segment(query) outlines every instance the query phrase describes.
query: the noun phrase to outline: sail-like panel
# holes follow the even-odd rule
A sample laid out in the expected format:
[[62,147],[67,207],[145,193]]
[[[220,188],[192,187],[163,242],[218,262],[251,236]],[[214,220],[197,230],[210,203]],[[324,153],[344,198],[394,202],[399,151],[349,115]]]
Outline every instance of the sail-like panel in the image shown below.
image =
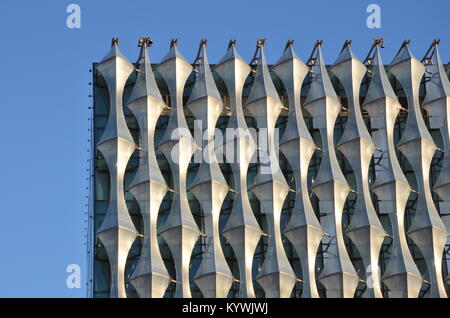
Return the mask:
[[98,72],[105,80],[109,91],[110,103],[109,117],[103,134],[97,145],[97,149],[103,156],[108,166],[110,178],[110,193],[109,202],[105,217],[100,227],[96,232],[107,253],[111,271],[110,298],[126,298],[125,281],[125,267],[128,253],[137,235],[136,229],[131,219],[125,202],[124,183],[124,177],[127,164],[136,146],[126,124],[123,109],[123,94],[125,83],[134,69],[133,65],[123,56],[118,47],[118,40],[115,39],[110,51],[97,67]]
[[430,167],[432,159],[436,150],[436,146],[425,124],[419,100],[419,89],[422,78],[425,72],[425,68],[412,54],[409,47],[409,43],[405,41],[389,67],[389,71],[396,77],[404,89],[408,103],[408,116],[405,129],[397,147],[408,160],[412,167],[416,178],[418,195],[415,215],[408,230],[408,234],[420,250],[427,264],[431,286],[429,296],[434,297],[446,297],[442,273],[442,256],[447,238],[447,231],[437,211],[432,199],[429,178]]
[[202,147],[203,156],[196,175],[190,187],[190,191],[194,193],[200,204],[204,215],[204,230],[206,243],[202,255],[202,259],[194,280],[206,298],[225,298],[227,295],[233,281],[233,277],[229,268],[222,250],[219,233],[219,218],[223,202],[229,190],[228,185],[220,169],[215,149],[215,126],[223,108],[223,104],[211,72],[206,52],[206,39],[200,43],[200,50],[198,60],[198,71],[195,83],[187,105],[198,122],[197,126],[202,137]]
[[171,102],[171,110],[166,130],[158,146],[168,161],[172,172],[174,193],[171,209],[161,234],[171,250],[175,265],[176,273],[176,286],[175,297],[182,298],[187,298],[191,297],[189,273],[191,254],[200,232],[191,212],[187,196],[186,181],[188,166],[196,147],[195,143],[187,125],[183,107],[183,94],[185,83],[193,68],[183,57],[179,51],[177,41],[173,39],[169,52],[156,68],[165,80],[169,90]]
[[141,298],[162,298],[170,281],[170,277],[162,259],[158,244],[157,231],[157,221],[159,208],[168,188],[159,168],[156,158],[154,142],[155,127],[161,113],[166,106],[157,87],[148,54],[148,46],[152,43],[148,37],[140,40],[141,51],[139,72],[128,103],[128,108],[134,113],[140,129],[140,140],[141,152],[138,169],[129,187],[130,191],[136,199],[139,205],[143,220],[143,246],[139,260],[130,280]]
[[220,76],[226,85],[230,99],[231,113],[225,135],[225,156],[233,171],[235,196],[234,203],[228,220],[224,229],[223,234],[229,242],[236,256],[239,268],[239,298],[254,298],[255,294],[253,286],[252,269],[254,252],[261,236],[262,232],[252,210],[249,200],[247,182],[247,172],[250,161],[256,149],[255,137],[248,128],[244,116],[242,104],[242,95],[244,84],[250,72],[250,68],[237,51],[235,41],[231,41],[225,55],[216,66],[215,70]]
[[[431,75],[430,79],[426,83],[426,94],[423,103],[423,107],[427,110],[430,117],[430,128],[439,129],[442,137],[444,149],[444,156],[441,171],[433,187],[434,192],[436,192],[442,201],[439,202],[440,211],[443,216],[443,221],[446,226],[447,232],[450,231],[450,131],[449,127],[450,111],[450,82],[442,63],[438,48],[438,41],[434,41],[432,45],[432,50],[431,57],[427,59],[427,68]],[[440,262],[436,262],[434,266],[441,267]],[[438,248],[436,257],[440,256]],[[440,269],[436,269],[439,276]],[[447,279],[447,283],[450,279],[450,275]],[[440,297],[445,294],[439,293]]]
[[371,189],[377,194],[380,212],[388,214],[391,226],[389,232],[392,240],[390,254],[382,280],[388,288],[388,296],[396,298],[409,298],[418,297],[422,282],[421,276],[408,247],[404,225],[405,221],[405,208],[411,189],[401,168],[396,153],[394,138],[394,128],[396,119],[400,111],[401,107],[388,79],[381,57],[380,48],[381,42],[375,42],[375,53],[371,60],[372,68],[372,75],[363,107],[370,115],[373,139],[382,153],[380,163],[375,167],[376,179]]
[[287,257],[282,243],[280,223],[282,207],[289,190],[288,186],[280,168],[277,155],[275,128],[276,121],[283,107],[273,83],[266,62],[264,52],[264,40],[258,40],[259,55],[257,61],[257,67],[255,79],[246,104],[248,111],[256,118],[259,131],[260,146],[264,144],[260,151],[260,164],[251,189],[259,199],[262,213],[266,214],[268,233],[268,245],[264,261],[256,279],[265,292],[267,298],[289,298],[296,281],[296,277]]
[[378,298],[382,297],[378,263],[379,255],[385,232],[378,218],[371,199],[368,176],[370,163],[375,146],[363,120],[359,99],[359,94],[361,83],[366,72],[366,67],[356,58],[351,49],[350,42],[347,41],[337,60],[330,70],[338,78],[346,93],[348,100],[348,116],[346,126],[337,148],[342,152],[349,162],[355,174],[357,195],[354,211],[351,221],[346,230],[346,234],[357,248],[362,258],[366,274],[367,288],[364,296]]
[[302,113],[300,96],[303,82],[309,71],[308,67],[300,60],[293,48],[293,41],[289,41],[281,57],[272,69],[282,81],[286,89],[289,100],[289,116],[287,126],[280,143],[280,149],[285,155],[293,170],[296,188],[295,203],[290,220],[285,229],[285,233],[299,256],[302,268],[303,291],[302,298],[318,298],[319,295],[316,282],[315,267],[316,254],[322,239],[323,231],[314,211],[310,200],[307,181],[308,167],[316,147],[307,127]]
[[319,281],[325,286],[327,297],[337,298],[342,297],[349,298],[353,297],[359,281],[358,277],[345,246],[342,227],[342,221],[343,207],[350,189],[339,165],[336,155],[334,141],[334,125],[341,109],[341,105],[329,78],[321,50],[321,41],[314,46],[317,53],[312,66],[312,82],[304,105],[313,117],[313,126],[320,131],[323,152],[319,170],[311,189],[319,199],[319,208],[322,215],[321,224],[324,230],[331,237],[323,238],[324,242],[327,246],[327,254],[324,260],[324,267],[319,276]]

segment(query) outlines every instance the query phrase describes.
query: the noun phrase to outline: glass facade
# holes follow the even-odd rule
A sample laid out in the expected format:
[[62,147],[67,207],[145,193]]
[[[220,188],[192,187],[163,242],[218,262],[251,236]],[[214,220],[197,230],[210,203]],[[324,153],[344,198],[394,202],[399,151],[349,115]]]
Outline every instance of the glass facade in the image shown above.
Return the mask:
[[[91,261],[90,268],[89,297],[109,297],[110,269],[105,250],[95,233],[103,221],[108,204],[110,187],[108,168],[100,152],[95,150],[105,128],[109,112],[109,93],[105,82],[93,64],[93,93],[94,99],[92,129],[92,156],[90,213],[90,237],[89,256]],[[333,74],[329,73],[334,87],[343,107],[335,126],[335,145],[341,137],[345,127],[347,118],[347,98],[341,85]],[[137,202],[129,191],[125,193],[128,210],[138,232],[142,233],[142,219]],[[130,277],[136,265],[142,246],[142,239],[138,236],[129,252],[126,270],[126,280]],[[354,266],[360,277],[364,277],[365,269],[358,251],[349,239],[345,237],[346,246]],[[190,277],[194,276],[199,265],[204,248],[206,238],[199,237],[191,257]],[[287,238],[283,237],[284,248],[297,277],[301,278],[302,272],[298,256]],[[238,266],[232,248],[221,235],[222,248],[229,266],[234,276],[239,279]],[[161,236],[157,236],[163,259],[171,277],[175,277],[175,270],[171,252]],[[267,237],[262,237],[255,252],[253,264],[254,277],[263,263],[267,244]],[[337,154],[340,166],[351,188],[355,190],[356,184],[352,168],[342,154],[337,149]],[[422,255],[411,239],[407,239],[413,257],[422,275],[427,280],[428,270]],[[136,150],[129,161],[125,177],[125,190],[129,186],[138,166],[140,152]],[[125,106],[124,112],[127,124],[136,144],[139,144],[139,128],[136,120],[130,110]],[[162,227],[169,213],[172,200],[172,193],[168,191],[159,210],[158,229]],[[172,188],[173,180],[168,162],[158,149],[156,153],[159,166],[168,185]],[[234,194],[229,192],[223,204],[220,217],[220,233],[225,225],[233,204]],[[199,203],[192,193],[188,192],[190,206],[195,219],[200,229],[204,229],[202,213]],[[401,167],[412,188],[416,189],[416,179],[409,163],[401,153],[397,151]],[[353,214],[356,194],[350,193],[345,203],[343,217],[343,229],[348,225]],[[284,203],[281,219],[282,231],[290,217],[294,203],[295,194],[290,192]],[[249,194],[254,213],[261,228],[267,233],[266,216],[260,212],[258,200],[250,190]],[[291,188],[295,188],[292,169],[281,151],[279,157],[281,169]],[[389,258],[392,239],[386,236],[381,250],[379,262],[382,274]],[[414,215],[417,202],[417,194],[411,192],[406,209],[405,227],[408,228]],[[442,165],[443,153],[436,151],[430,171],[431,185],[435,182]],[[315,178],[321,159],[321,151],[316,151],[309,165],[308,181],[310,185]],[[166,109],[159,118],[155,134],[155,146],[163,135],[168,119],[168,112]],[[398,142],[406,124],[407,112],[402,110],[397,119],[395,129],[395,142]],[[379,218],[388,235],[391,227],[388,216],[378,209],[377,196],[372,192],[373,202]],[[403,108],[409,108],[400,83],[390,76],[391,84]],[[226,87],[217,74],[213,72],[214,77],[225,107],[229,107],[229,97]],[[167,105],[171,105],[170,96],[166,85],[159,73],[155,71],[156,82]],[[281,81],[275,74],[271,74],[278,93],[285,106],[289,107],[287,95]],[[304,109],[305,119],[310,132],[317,146],[321,148],[321,138],[318,130],[312,128],[312,119]],[[316,269],[319,274],[327,257],[327,245],[322,243],[317,254]],[[376,151],[372,159],[368,180],[372,184],[375,178],[375,167],[380,161],[381,154]],[[127,81],[123,98],[126,106],[136,78],[135,71]],[[233,188],[234,181],[231,169],[227,163],[222,163],[221,169],[230,187]],[[278,119],[276,126],[282,136],[286,125],[288,112],[284,110]],[[184,96],[184,103],[188,101],[195,79],[193,72],[185,85]],[[450,262],[450,245],[447,241],[444,257],[444,274],[447,278]],[[244,105],[254,78],[253,71],[247,79],[243,94]],[[248,184],[251,185],[257,170],[257,163],[251,163],[248,170]],[[193,180],[199,165],[192,162],[189,167],[187,185]],[[442,138],[438,129],[429,130],[437,146],[442,148]],[[223,130],[227,127],[228,117],[225,111],[217,122],[217,128]],[[363,81],[360,94],[362,104],[370,79],[370,72]],[[302,297],[302,282],[297,282],[292,292],[292,297]],[[309,74],[302,86],[302,101],[307,96],[310,80]],[[137,297],[136,292],[130,283],[126,281],[127,297]],[[199,289],[193,281],[191,282],[192,297],[203,297]],[[311,200],[317,216],[320,220],[317,197],[311,192]],[[229,297],[238,297],[239,284],[235,282],[229,292]],[[248,127],[257,129],[255,120],[251,115],[245,116]],[[186,118],[192,133],[194,118],[185,107]],[[171,282],[164,297],[173,297],[176,285]],[[354,297],[361,297],[366,287],[366,283],[360,283]],[[256,297],[264,297],[264,292],[254,279]],[[419,297],[425,297],[430,285],[423,283]],[[372,132],[367,114],[363,112],[367,128]],[[323,286],[318,282],[319,293],[324,297],[325,293]],[[434,202],[439,212],[438,196],[433,193]],[[422,82],[420,97],[422,101],[425,90]],[[429,128],[428,118],[424,116],[426,124]],[[384,294],[387,288],[382,285]]]

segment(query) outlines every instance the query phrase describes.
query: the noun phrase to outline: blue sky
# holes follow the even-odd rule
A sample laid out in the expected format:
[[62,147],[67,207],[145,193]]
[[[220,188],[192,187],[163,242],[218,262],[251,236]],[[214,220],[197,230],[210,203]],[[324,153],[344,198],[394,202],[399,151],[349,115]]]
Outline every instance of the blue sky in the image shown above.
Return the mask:
[[[252,57],[256,38],[267,37],[266,54],[269,63],[275,62],[282,53],[286,40],[294,38],[297,54],[306,60],[316,39],[324,40],[323,52],[327,63],[333,63],[346,39],[353,39],[353,51],[363,60],[375,37],[385,37],[384,62],[389,63],[404,39],[410,39],[413,52],[420,59],[433,38],[441,38],[441,56],[446,63],[450,60],[450,0],[398,0],[394,1],[368,0],[319,0],[311,1],[289,0],[190,1],[42,0],[38,1],[0,0],[0,92],[1,96],[0,133],[1,139],[0,174],[0,297],[84,297],[86,293],[84,287],[86,270],[85,223],[87,174],[89,113],[91,86],[91,75],[88,71],[92,62],[100,60],[109,49],[111,37],[119,37],[122,52],[134,63],[138,54],[137,41],[140,36],[151,36],[155,43],[150,52],[152,62],[158,62],[167,53],[170,38],[179,38],[179,46],[185,57],[191,61],[195,58],[200,38],[208,38],[208,58],[213,64],[224,54],[229,40],[237,39],[239,52],[247,61]],[[66,266],[73,263],[81,265],[83,281],[81,290],[66,288]],[[66,8],[71,2],[81,6],[81,29],[69,29],[66,25]],[[368,29],[366,8],[371,2],[381,6],[381,29]]]

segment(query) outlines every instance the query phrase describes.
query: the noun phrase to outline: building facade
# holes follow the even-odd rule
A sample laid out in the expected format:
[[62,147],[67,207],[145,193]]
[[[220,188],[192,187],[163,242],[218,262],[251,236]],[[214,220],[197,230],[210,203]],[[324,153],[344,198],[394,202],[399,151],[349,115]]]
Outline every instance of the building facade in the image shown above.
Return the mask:
[[192,64],[182,56],[177,40],[172,40],[168,54],[157,64],[150,63],[151,39],[141,37],[138,63],[132,64],[120,52],[117,38],[113,40],[111,50],[101,62],[93,64],[93,97],[89,259],[90,263],[89,293],[93,297],[272,297],[347,297],[448,297],[450,256],[448,239],[450,215],[450,138],[448,118],[450,109],[449,67],[442,63],[438,49],[439,41],[434,41],[421,62],[412,53],[408,41],[404,42],[392,62],[386,66],[382,60],[383,39],[376,39],[363,62],[352,53],[350,41],[346,41],[334,64],[328,65],[321,52],[322,42],[317,41],[307,62],[301,61],[289,40],[276,65],[267,65],[264,51],[265,39],[258,40],[253,60],[249,64],[240,57],[235,41],[230,41],[224,57],[214,65],[207,60],[207,40],[201,40],[197,58]]

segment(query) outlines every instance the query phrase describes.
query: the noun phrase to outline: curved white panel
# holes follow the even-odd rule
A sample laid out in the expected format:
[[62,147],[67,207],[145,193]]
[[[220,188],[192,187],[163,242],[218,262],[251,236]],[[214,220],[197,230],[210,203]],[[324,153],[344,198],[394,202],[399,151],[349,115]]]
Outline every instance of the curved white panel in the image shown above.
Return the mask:
[[227,87],[230,98],[231,113],[225,138],[225,155],[232,169],[234,178],[234,186],[236,193],[234,203],[228,220],[224,229],[223,234],[229,242],[236,256],[239,268],[239,298],[255,298],[253,285],[252,272],[253,256],[262,233],[251,208],[248,195],[247,180],[247,171],[250,160],[256,149],[256,144],[246,125],[242,104],[242,92],[245,81],[251,69],[236,51],[235,42],[231,41],[226,54],[215,67],[215,71],[220,75]]
[[302,298],[319,298],[316,282],[315,271],[315,263],[317,251],[322,239],[323,232],[320,224],[315,214],[310,201],[307,182],[308,166],[316,147],[304,121],[300,100],[302,84],[309,70],[307,66],[299,59],[292,46],[293,42],[289,41],[282,56],[272,69],[282,81],[286,89],[289,99],[289,117],[286,129],[280,142],[280,149],[284,154],[292,167],[296,183],[296,192],[295,203],[291,217],[285,229],[285,233],[299,256],[302,267],[303,292]]
[[[263,264],[256,278],[257,282],[261,285],[265,292],[267,298],[285,298],[290,297],[296,278],[283,247],[281,236],[280,221],[283,204],[289,190],[288,186],[280,169],[275,146],[275,124],[283,106],[276,91],[269,73],[264,54],[264,42],[258,41],[259,52],[258,65],[254,82],[247,101],[247,109],[256,119],[259,130],[260,146],[260,162],[254,184],[251,189],[260,201],[261,212],[267,215],[268,236],[268,245]],[[263,145],[267,145],[265,150]]]
[[433,203],[429,179],[431,161],[436,150],[434,142],[425,125],[419,102],[419,91],[420,83],[425,72],[425,68],[412,54],[406,41],[401,48],[390,65],[389,70],[400,82],[405,92],[408,102],[408,117],[405,129],[397,147],[408,160],[413,168],[417,182],[418,200],[417,198],[416,212],[408,233],[420,250],[426,261],[430,276],[431,286],[430,297],[446,297],[442,273],[442,257],[447,237],[447,231]]
[[187,125],[183,108],[183,92],[186,81],[192,71],[192,67],[182,56],[178,49],[176,40],[171,43],[170,51],[156,68],[166,82],[171,96],[171,111],[169,121],[165,132],[158,146],[169,162],[172,172],[174,187],[174,192],[171,210],[161,235],[168,244],[175,262],[176,276],[176,286],[175,297],[182,298],[192,297],[189,282],[189,267],[192,251],[200,233],[189,206],[186,189],[186,180],[188,165],[195,149],[195,144]]
[[190,186],[190,190],[198,199],[204,214],[204,229],[206,244],[203,251],[201,264],[194,278],[195,283],[199,286],[205,298],[225,298],[227,295],[233,281],[233,277],[229,268],[222,250],[219,233],[219,218],[221,207],[229,189],[218,163],[214,147],[214,136],[216,123],[223,108],[223,104],[212,75],[206,53],[206,41],[202,41],[199,59],[199,66],[195,84],[187,105],[197,120],[201,122],[202,145],[203,157],[195,178]]
[[149,39],[143,38],[141,45],[141,52],[139,72],[127,107],[133,112],[139,124],[140,132],[141,156],[136,174],[129,187],[130,191],[138,202],[143,219],[143,246],[139,260],[130,280],[141,298],[162,298],[170,281],[170,277],[165,266],[159,249],[157,237],[157,221],[159,208],[168,188],[157,163],[154,145],[154,137],[155,127],[162,110],[166,107],[156,84],[148,54],[147,47],[150,43]]
[[339,100],[329,78],[321,52],[321,41],[316,45],[317,53],[312,70],[312,82],[304,105],[313,117],[313,127],[320,130],[323,153],[318,173],[312,187],[312,191],[318,196],[320,213],[324,215],[321,219],[321,223],[325,232],[332,236],[324,239],[324,243],[328,245],[327,253],[324,262],[324,267],[319,276],[319,281],[325,286],[327,297],[333,298],[340,297],[350,298],[354,296],[359,280],[346,249],[342,229],[342,214],[344,204],[350,189],[337,161],[334,143],[334,125],[341,108]]
[[[439,202],[441,214],[447,215],[443,219],[444,223],[447,222],[446,229],[450,232],[450,132],[449,128],[450,104],[450,83],[442,63],[439,53],[438,46],[438,42],[434,42],[432,57],[431,56],[430,63],[427,67],[431,75],[430,81],[426,81],[426,94],[423,105],[430,116],[430,124],[431,128],[440,129],[444,145],[444,158],[441,170],[437,180],[434,185],[433,189],[443,201]],[[440,273],[440,262],[435,263],[437,275]],[[443,289],[438,295],[445,297]],[[439,256],[439,246],[435,253]],[[447,278],[447,284],[450,277]]]
[[418,297],[422,283],[422,279],[408,247],[404,225],[405,213],[405,208],[411,189],[402,171],[395,151],[394,136],[394,126],[401,107],[387,77],[379,49],[379,44],[377,44],[373,62],[372,77],[363,107],[368,111],[373,129],[373,139],[382,152],[382,159],[376,169],[376,180],[371,189],[377,194],[380,211],[389,215],[392,231],[392,243],[389,259],[382,280],[389,290],[387,295],[391,298],[407,298]]
[[357,196],[354,211],[350,224],[346,229],[346,233],[358,250],[362,258],[365,267],[367,286],[364,296],[369,297],[382,298],[378,261],[379,255],[385,232],[379,220],[371,200],[368,176],[370,163],[373,153],[376,148],[362,118],[359,100],[359,93],[362,81],[366,72],[366,68],[354,55],[350,47],[350,42],[346,42],[337,60],[330,70],[338,78],[345,90],[348,100],[348,116],[346,126],[337,148],[342,152],[349,162],[355,174],[357,189]]
[[125,266],[129,250],[137,235],[137,232],[128,212],[126,205],[124,191],[124,180],[125,170],[129,159],[135,149],[135,144],[126,124],[123,112],[123,92],[126,81],[134,69],[132,65],[121,53],[118,47],[117,40],[113,40],[112,49],[97,67],[98,72],[102,75],[107,84],[110,98],[110,108],[108,121],[104,132],[96,148],[101,152],[108,166],[110,177],[110,200],[104,220],[97,232],[97,236],[103,244],[108,256],[111,271],[110,298],[125,298],[126,294],[124,277],[125,273]]

